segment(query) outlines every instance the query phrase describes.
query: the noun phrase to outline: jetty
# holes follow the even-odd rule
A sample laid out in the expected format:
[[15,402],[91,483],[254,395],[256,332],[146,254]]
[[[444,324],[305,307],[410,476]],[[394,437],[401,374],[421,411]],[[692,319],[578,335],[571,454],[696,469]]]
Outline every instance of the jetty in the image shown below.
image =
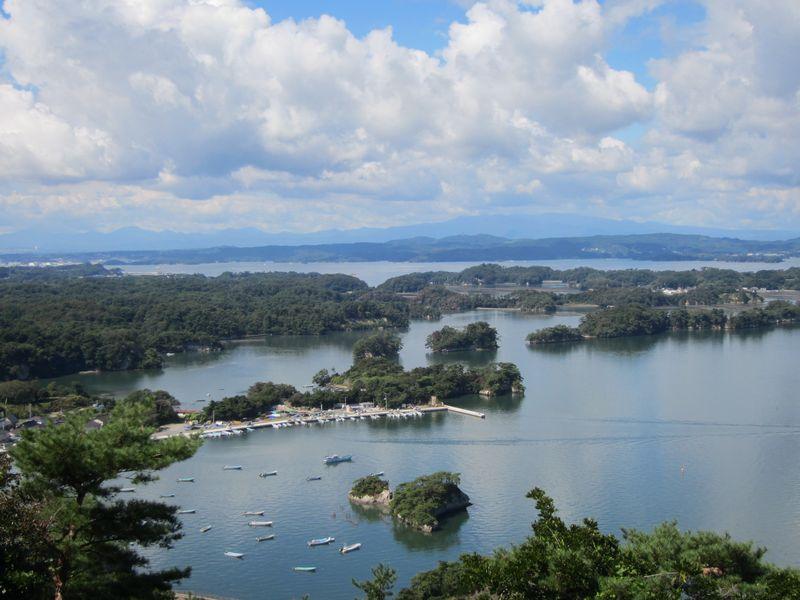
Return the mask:
[[369,408],[365,410],[353,411],[334,409],[316,412],[302,416],[292,415],[276,418],[263,418],[242,423],[216,423],[210,426],[187,430],[184,423],[165,426],[158,432],[153,435],[153,439],[162,439],[179,435],[188,436],[198,434],[202,437],[209,438],[225,437],[243,434],[257,429],[270,428],[276,429],[285,427],[322,425],[327,423],[363,420],[374,420],[382,418],[400,418],[417,417],[432,413],[447,412],[484,419],[484,413],[450,405],[436,404],[415,406],[410,408],[392,409]]

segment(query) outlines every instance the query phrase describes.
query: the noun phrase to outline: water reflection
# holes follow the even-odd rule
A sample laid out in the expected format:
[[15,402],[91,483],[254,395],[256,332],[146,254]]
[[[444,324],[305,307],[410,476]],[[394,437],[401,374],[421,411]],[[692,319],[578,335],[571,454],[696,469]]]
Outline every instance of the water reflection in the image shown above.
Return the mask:
[[426,357],[430,364],[450,364],[459,363],[472,368],[485,366],[493,362],[497,361],[498,350],[485,350],[483,351],[459,351],[440,353],[428,353]]
[[392,531],[393,538],[411,552],[420,551],[443,550],[460,543],[460,531],[469,518],[468,508],[452,514],[441,521],[441,528],[430,534],[418,531],[393,519]]

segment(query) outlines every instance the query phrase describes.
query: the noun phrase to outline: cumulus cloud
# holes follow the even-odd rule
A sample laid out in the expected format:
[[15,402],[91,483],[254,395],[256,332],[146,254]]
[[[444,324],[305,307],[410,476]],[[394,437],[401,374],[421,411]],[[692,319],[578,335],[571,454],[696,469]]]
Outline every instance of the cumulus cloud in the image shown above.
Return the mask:
[[[0,226],[20,226],[37,215],[71,214],[76,224],[109,226],[135,223],[157,229],[177,226],[171,215],[182,214],[184,228],[256,224],[271,230],[394,224],[514,207],[529,210],[592,210],[615,216],[664,216],[675,222],[689,218],[691,202],[715,202],[705,214],[717,224],[732,224],[762,214],[764,225],[792,210],[800,153],[800,20],[796,1],[774,0],[770,11],[759,10],[756,1],[707,0],[707,19],[687,50],[650,64],[657,86],[649,91],[628,71],[613,67],[605,58],[614,32],[661,3],[655,0],[565,0],[468,2],[463,21],[450,24],[444,48],[433,54],[398,44],[388,28],[357,37],[336,17],[274,21],[267,12],[239,0],[5,0],[0,35],[5,80],[0,91]],[[649,129],[639,144],[627,145],[616,132],[636,123]]]

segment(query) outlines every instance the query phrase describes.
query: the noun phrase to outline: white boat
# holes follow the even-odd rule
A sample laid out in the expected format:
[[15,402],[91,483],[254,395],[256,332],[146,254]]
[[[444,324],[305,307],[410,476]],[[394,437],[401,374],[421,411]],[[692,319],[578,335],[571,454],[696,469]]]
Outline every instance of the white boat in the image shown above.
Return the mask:
[[324,538],[319,538],[310,540],[307,544],[310,547],[318,546],[323,545],[327,545],[335,541],[335,537],[328,537]]
[[340,463],[343,462],[352,462],[352,455],[331,455],[325,457],[323,461],[327,465]]
[[194,482],[194,478],[192,477],[183,477],[177,479],[177,482]]
[[207,525],[203,527],[200,530],[201,533],[204,533],[212,529],[212,527],[211,525]]
[[245,556],[244,555],[243,553],[231,552],[225,552],[224,555],[231,558],[241,559]]
[[120,493],[131,493],[135,492],[135,488],[130,488],[130,487],[128,488],[121,488],[120,491],[119,489]]
[[353,543],[355,544],[345,545],[339,550],[340,553],[345,554],[354,551],[359,550],[361,547],[361,543]]
[[380,472],[370,473],[369,476],[372,477],[380,477],[384,476],[384,471],[378,471]]
[[245,511],[242,515],[249,516],[263,516],[265,511],[261,510],[263,511]]
[[250,521],[247,526],[254,527],[270,527],[273,525],[273,521]]
[[293,567],[293,571],[298,572],[315,572],[317,567],[313,566],[295,566],[297,567]]
[[243,467],[240,465],[225,465],[223,468],[223,470],[242,470]]
[[259,473],[259,477],[264,478],[277,475],[277,471],[271,471],[269,472],[263,472]]
[[185,509],[183,510],[179,510],[178,509],[177,514],[194,514],[196,513],[196,509]]
[[262,536],[257,538],[258,543],[259,542],[272,540],[275,538],[275,534],[269,534],[271,535]]

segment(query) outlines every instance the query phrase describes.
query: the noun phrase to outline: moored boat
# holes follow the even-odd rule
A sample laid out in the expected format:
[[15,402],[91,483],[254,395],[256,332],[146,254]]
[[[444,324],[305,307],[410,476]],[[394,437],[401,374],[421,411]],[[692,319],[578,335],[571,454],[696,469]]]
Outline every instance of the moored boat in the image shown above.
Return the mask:
[[307,481],[318,481],[322,479],[321,476],[311,476],[306,478]]
[[196,513],[196,509],[185,509],[183,510],[179,510],[178,509],[177,514],[194,514]]
[[370,473],[369,476],[372,477],[380,477],[384,476],[384,471],[380,471],[378,472]]
[[249,516],[263,516],[265,512],[266,511],[260,510],[262,511],[245,511],[242,515]]
[[223,470],[242,470],[243,467],[240,465],[225,465],[223,468]]
[[277,471],[270,471],[268,472],[263,472],[259,473],[259,477],[263,478],[277,475]]
[[353,544],[345,545],[340,548],[339,552],[343,554],[344,554],[361,549],[361,543],[355,543]]
[[250,521],[247,526],[254,527],[270,527],[273,525],[273,521]]
[[175,496],[174,492],[169,494],[164,494],[160,495],[160,498],[174,498]]
[[239,559],[241,559],[244,557],[244,553],[230,552],[225,552],[224,555],[228,557]]
[[272,540],[275,538],[275,534],[269,534],[271,535],[262,536],[258,537],[256,541],[260,542]]
[[179,482],[194,482],[194,478],[192,477],[183,477],[176,480]]
[[204,533],[212,529],[212,527],[211,525],[207,525],[203,527],[200,530],[201,533]]
[[293,567],[293,570],[297,572],[315,572],[317,567],[313,566],[295,566],[297,567]]
[[131,493],[135,492],[135,488],[127,487],[129,488],[122,488],[118,491],[121,493]]
[[307,542],[307,546],[311,547],[323,545],[327,545],[335,541],[335,537],[327,537],[321,538],[313,539]]
[[331,455],[325,457],[323,461],[327,465],[340,463],[343,462],[352,462],[352,455]]

